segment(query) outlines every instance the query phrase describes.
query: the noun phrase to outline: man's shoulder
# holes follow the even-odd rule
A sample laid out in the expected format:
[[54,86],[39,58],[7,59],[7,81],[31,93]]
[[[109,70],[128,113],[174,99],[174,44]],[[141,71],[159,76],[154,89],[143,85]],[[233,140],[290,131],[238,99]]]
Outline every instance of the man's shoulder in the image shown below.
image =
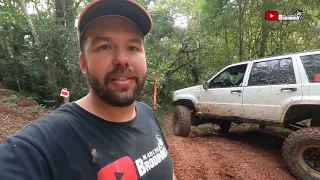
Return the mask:
[[153,112],[152,108],[147,104],[143,102],[139,101],[136,101],[137,107],[150,112]]
[[13,134],[7,137],[10,138],[17,138],[22,139],[29,142],[29,143],[34,142],[38,142],[50,140],[58,136],[59,133],[63,132],[67,132],[69,127],[70,127],[69,122],[73,117],[73,114],[70,105],[64,105],[50,113],[46,114],[39,118],[32,121]]
[[[47,114],[43,116],[38,119],[33,121],[30,125],[45,127],[50,128],[62,127],[62,126],[66,125],[69,120],[74,118],[74,112],[73,108],[71,104],[65,104],[67,105],[63,105],[50,113]],[[28,127],[29,125],[24,128],[24,129]]]

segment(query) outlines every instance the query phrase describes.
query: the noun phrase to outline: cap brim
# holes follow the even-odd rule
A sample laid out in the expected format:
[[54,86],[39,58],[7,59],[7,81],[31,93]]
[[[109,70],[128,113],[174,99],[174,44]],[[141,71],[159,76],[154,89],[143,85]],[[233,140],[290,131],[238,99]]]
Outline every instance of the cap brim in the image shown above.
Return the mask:
[[102,0],[100,1],[95,1],[86,8],[80,16],[78,24],[78,29],[80,33],[81,34],[82,34],[86,26],[93,20],[99,17],[109,15],[117,15],[122,16],[130,20],[137,25],[137,26],[140,30],[143,36],[146,36],[150,31],[152,26],[152,22],[150,16],[143,7],[136,3],[136,2],[128,0]]

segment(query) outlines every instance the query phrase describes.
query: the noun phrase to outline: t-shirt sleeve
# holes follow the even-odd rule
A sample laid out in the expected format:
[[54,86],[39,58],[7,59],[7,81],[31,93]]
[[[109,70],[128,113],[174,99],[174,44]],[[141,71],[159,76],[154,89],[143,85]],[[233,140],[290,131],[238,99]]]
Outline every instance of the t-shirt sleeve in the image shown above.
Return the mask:
[[49,173],[48,166],[43,156],[38,149],[29,142],[21,137],[17,136],[9,136],[4,142],[0,144],[0,180],[12,180],[10,179],[18,180],[45,180],[49,179]]

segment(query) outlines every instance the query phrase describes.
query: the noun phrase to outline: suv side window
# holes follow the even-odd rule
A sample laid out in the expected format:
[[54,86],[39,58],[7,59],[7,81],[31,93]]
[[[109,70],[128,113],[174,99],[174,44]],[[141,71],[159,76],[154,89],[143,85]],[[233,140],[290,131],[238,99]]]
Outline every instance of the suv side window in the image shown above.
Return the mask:
[[291,58],[285,58],[287,59],[282,59],[272,60],[266,61],[256,62],[253,64],[249,79],[248,85],[251,86],[271,85],[290,84],[295,84],[296,82],[293,66],[293,64]]
[[233,87],[237,87],[242,85],[242,84],[246,69],[247,69],[247,64],[240,64],[242,65],[237,65],[230,67],[226,69],[217,76],[212,80],[210,82],[208,86],[208,88],[218,88]]
[[305,69],[309,82],[313,83],[314,82],[318,82],[320,81],[316,81],[316,79],[315,75],[320,73],[320,54],[315,54],[313,55],[309,55],[301,56],[300,58]]

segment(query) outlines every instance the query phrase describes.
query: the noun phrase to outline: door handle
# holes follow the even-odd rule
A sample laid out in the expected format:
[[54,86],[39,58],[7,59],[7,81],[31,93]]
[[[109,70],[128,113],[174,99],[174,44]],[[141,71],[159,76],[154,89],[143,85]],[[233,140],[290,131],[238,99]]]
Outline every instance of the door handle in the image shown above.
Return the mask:
[[231,93],[241,93],[243,91],[241,90],[232,90]]
[[291,91],[297,91],[297,88],[282,88],[281,91],[286,91],[284,92]]

